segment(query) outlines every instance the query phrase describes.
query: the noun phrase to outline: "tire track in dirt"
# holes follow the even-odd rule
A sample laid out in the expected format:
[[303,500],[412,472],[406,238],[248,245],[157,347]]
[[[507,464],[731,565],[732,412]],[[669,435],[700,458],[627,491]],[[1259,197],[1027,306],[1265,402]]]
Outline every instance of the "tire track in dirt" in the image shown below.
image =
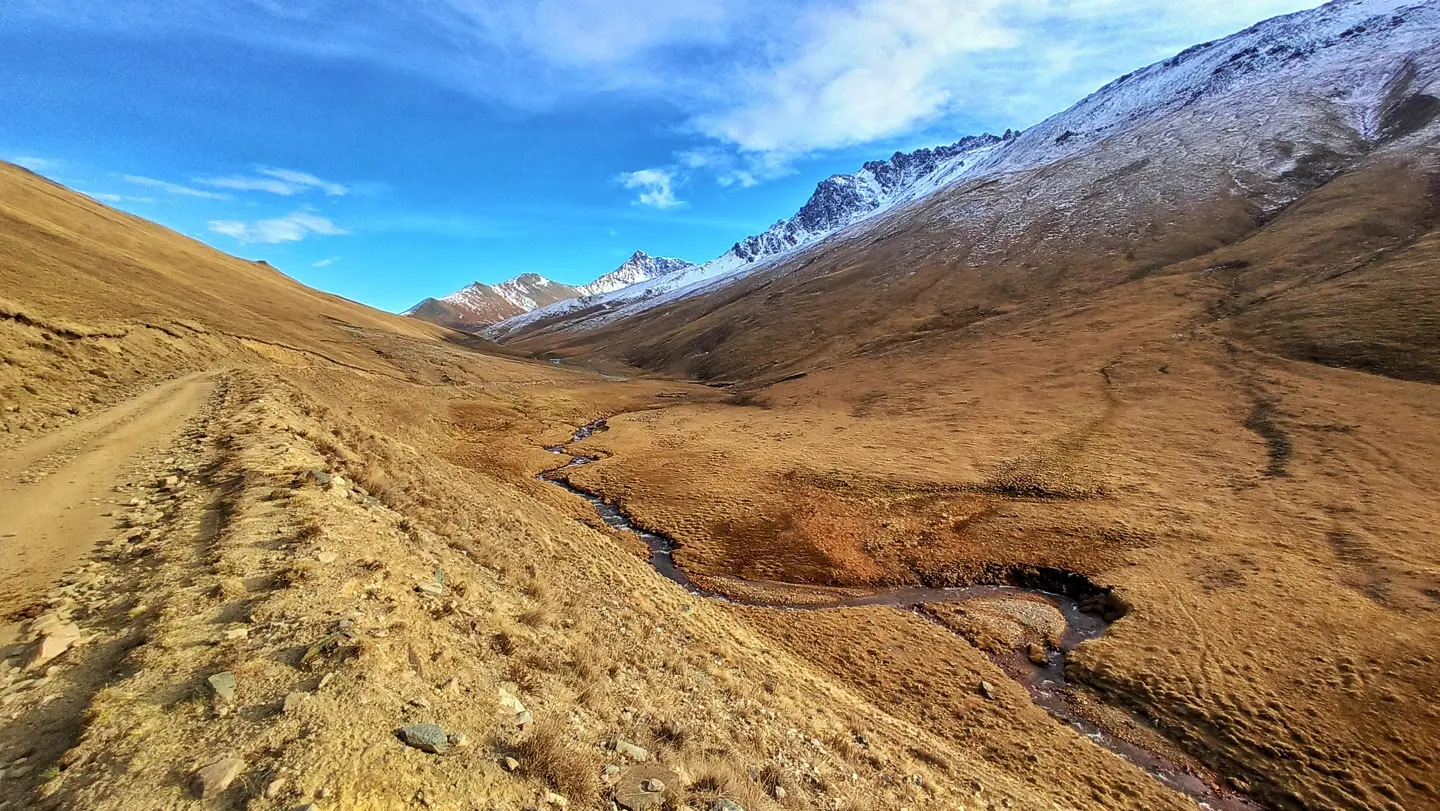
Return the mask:
[[108,500],[113,484],[134,465],[137,457],[174,443],[189,419],[199,413],[215,389],[212,373],[198,373],[172,380],[116,407],[0,456],[0,618],[8,619],[42,595],[55,578],[82,559],[113,527]]

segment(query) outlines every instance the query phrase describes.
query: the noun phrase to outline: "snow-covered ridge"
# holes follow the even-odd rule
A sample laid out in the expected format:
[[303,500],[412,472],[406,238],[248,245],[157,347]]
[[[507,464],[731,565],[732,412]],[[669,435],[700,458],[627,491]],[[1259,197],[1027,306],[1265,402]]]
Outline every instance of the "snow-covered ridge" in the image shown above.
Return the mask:
[[597,295],[618,290],[633,284],[671,274],[695,266],[686,260],[668,257],[653,257],[642,251],[636,251],[629,259],[613,271],[602,276],[593,282],[576,288],[584,295]]
[[627,314],[679,298],[723,280],[737,279],[783,256],[902,203],[924,197],[958,177],[1006,139],[986,134],[964,138],[951,145],[895,154],[887,160],[866,162],[857,173],[833,176],[819,183],[805,205],[790,219],[778,221],[763,233],[742,239],[723,255],[700,266],[690,265],[607,291],[599,291],[526,312],[488,328],[486,334],[499,337],[538,320],[593,308],[603,308],[604,314],[591,319],[590,324],[604,323],[623,311]]
[[[859,172],[827,178],[798,214],[736,244],[729,252],[703,265],[608,293],[559,302],[493,325],[486,333],[500,339],[545,319],[561,329],[587,329],[632,316],[658,305],[730,284],[826,238],[923,199],[962,180],[969,184],[1055,165],[1158,122],[1180,117],[1193,121],[1168,145],[1138,141],[1128,147],[1139,159],[1153,149],[1194,149],[1208,138],[1236,139],[1227,169],[1258,182],[1255,200],[1269,211],[1284,205],[1304,189],[1283,179],[1304,155],[1268,160],[1245,142],[1243,131],[1207,133],[1202,122],[1214,116],[1215,105],[1244,112],[1251,126],[1278,121],[1272,129],[1284,141],[1307,137],[1318,115],[1339,115],[1353,131],[1324,137],[1353,138],[1357,144],[1372,144],[1397,134],[1407,116],[1404,105],[1435,97],[1440,83],[1440,0],[1338,0],[1317,9],[1274,18],[1218,41],[1201,44],[1113,81],[1066,110],[1012,138],[977,136],[943,147],[865,164]],[[1064,170],[1080,183],[1090,176],[1083,159]],[[1315,108],[1294,120],[1295,133],[1285,133],[1283,122],[1296,115],[1296,107]],[[1020,225],[1019,221],[997,227],[996,240]]]

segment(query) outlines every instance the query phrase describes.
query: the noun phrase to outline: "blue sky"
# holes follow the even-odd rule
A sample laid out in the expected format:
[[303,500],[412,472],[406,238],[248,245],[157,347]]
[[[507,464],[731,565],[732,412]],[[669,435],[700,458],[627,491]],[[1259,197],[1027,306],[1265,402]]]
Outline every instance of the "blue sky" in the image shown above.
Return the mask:
[[114,0],[5,0],[0,15],[0,155],[117,206],[244,257],[266,261],[309,284],[392,311],[479,280],[492,283],[529,270],[575,284],[609,271],[636,249],[702,262],[799,208],[819,179],[893,152],[951,142],[967,134],[1026,127],[1058,112],[1116,76],[1268,17],[1318,5],[1312,0],[1198,0],[1180,5],[1131,0],[855,0],[794,3],[777,0],[425,0]]

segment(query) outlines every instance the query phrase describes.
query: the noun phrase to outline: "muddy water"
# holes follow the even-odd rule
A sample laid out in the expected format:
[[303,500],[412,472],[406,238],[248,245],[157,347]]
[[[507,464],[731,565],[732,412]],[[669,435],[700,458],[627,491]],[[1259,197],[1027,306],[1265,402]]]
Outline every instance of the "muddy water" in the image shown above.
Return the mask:
[[[838,597],[832,601],[814,602],[814,591],[795,586],[798,605],[774,600],[744,600],[704,589],[695,584],[674,560],[675,543],[671,538],[637,527],[619,508],[567,481],[565,471],[597,461],[596,457],[571,452],[568,445],[607,429],[603,419],[582,427],[567,444],[545,448],[551,453],[571,457],[565,465],[541,474],[540,478],[588,501],[607,526],[637,536],[647,544],[650,564],[657,572],[699,596],[743,605],[788,610],[823,610],[843,607],[884,606],[913,611],[928,619],[934,619],[923,610],[923,606],[1009,598],[1043,601],[1057,608],[1067,621],[1057,649],[1049,651],[1045,664],[1035,664],[1023,650],[987,655],[1011,678],[1023,685],[1037,705],[1097,744],[1135,764],[1167,786],[1194,799],[1201,808],[1223,811],[1263,811],[1265,806],[1217,787],[1196,774],[1196,767],[1184,767],[1138,745],[1116,738],[1082,715],[1076,708],[1065,678],[1065,656],[1078,645],[1102,635],[1111,624],[1101,617],[1081,610],[1079,599],[1039,589],[1000,585],[982,585],[962,587],[933,587],[913,586],[881,590],[858,596]],[[785,584],[763,583],[765,594],[784,594]],[[731,576],[730,581],[741,585],[748,582]],[[1134,717],[1136,725],[1147,726],[1143,720]]]

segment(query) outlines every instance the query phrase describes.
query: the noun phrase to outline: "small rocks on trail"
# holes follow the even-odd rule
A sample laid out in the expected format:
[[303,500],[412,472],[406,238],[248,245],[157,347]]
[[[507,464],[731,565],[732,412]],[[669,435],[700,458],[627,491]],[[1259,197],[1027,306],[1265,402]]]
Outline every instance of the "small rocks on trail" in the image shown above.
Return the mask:
[[210,676],[207,681],[216,697],[225,703],[233,703],[236,697],[237,683],[235,675],[229,671],[223,671]]
[[405,726],[398,729],[395,734],[407,745],[430,753],[443,755],[448,752],[450,745],[450,738],[441,726],[431,723],[420,723]]
[[711,806],[710,811],[744,811],[743,807],[731,800],[722,798],[718,800]]
[[979,686],[978,691],[984,698],[993,700],[997,697],[998,693],[994,685],[987,681],[981,681]]
[[239,757],[225,756],[212,761],[195,772],[195,791],[201,799],[209,799],[224,791],[244,769],[245,763]]

